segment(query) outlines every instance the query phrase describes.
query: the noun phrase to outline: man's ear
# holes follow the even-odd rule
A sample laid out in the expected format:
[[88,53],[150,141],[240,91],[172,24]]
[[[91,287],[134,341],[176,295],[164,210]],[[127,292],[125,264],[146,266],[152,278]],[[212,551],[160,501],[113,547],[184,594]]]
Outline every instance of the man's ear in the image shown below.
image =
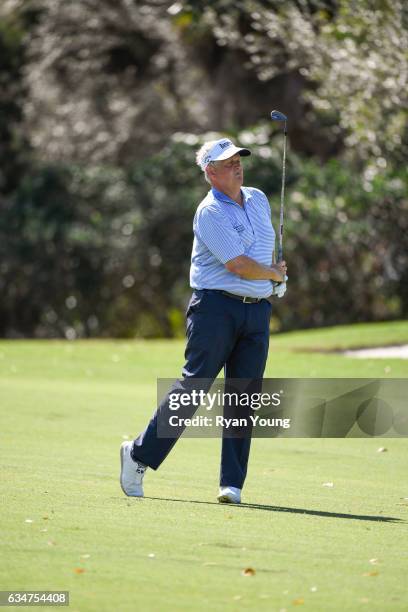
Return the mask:
[[211,178],[213,178],[216,174],[215,168],[214,166],[210,164],[207,168],[207,175]]

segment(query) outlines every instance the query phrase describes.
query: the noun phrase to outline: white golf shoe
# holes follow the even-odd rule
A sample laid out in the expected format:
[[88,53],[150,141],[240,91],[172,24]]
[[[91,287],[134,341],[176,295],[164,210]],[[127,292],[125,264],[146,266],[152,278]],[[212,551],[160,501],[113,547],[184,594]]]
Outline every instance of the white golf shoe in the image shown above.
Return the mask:
[[241,489],[229,486],[231,487],[220,487],[219,494],[217,498],[219,503],[233,503],[237,504],[241,503]]
[[124,493],[128,496],[139,497],[143,497],[143,478],[147,467],[137,462],[132,459],[130,453],[133,443],[134,442],[127,441],[122,443],[120,450],[121,467],[120,480],[121,487]]

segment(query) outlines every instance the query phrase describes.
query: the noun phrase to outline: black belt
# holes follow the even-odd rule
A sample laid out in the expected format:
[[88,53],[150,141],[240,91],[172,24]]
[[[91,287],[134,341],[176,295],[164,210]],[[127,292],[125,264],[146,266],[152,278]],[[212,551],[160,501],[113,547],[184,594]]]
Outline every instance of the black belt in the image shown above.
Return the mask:
[[240,301],[244,303],[259,303],[263,298],[258,298],[241,296],[227,292],[228,291],[219,290],[215,290],[218,292],[226,296]]

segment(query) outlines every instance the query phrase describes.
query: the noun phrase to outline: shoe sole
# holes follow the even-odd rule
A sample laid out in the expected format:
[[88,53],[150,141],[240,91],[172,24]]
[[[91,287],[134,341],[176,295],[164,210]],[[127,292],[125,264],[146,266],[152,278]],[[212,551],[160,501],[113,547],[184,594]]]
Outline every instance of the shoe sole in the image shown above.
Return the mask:
[[122,491],[128,496],[128,495],[123,486],[122,479],[123,467],[124,457],[125,447],[126,443],[122,443],[120,450],[121,471],[120,476],[120,483]]
[[239,504],[241,502],[232,500],[229,496],[223,495],[217,497],[219,503],[235,504]]

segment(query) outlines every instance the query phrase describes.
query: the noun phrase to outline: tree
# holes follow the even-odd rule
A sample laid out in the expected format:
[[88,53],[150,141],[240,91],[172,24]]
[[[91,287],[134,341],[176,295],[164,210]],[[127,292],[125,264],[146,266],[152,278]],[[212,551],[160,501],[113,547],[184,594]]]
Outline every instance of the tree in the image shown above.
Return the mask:
[[326,160],[343,152],[360,161],[374,156],[402,161],[407,151],[406,115],[408,62],[405,50],[407,46],[407,12],[401,0],[364,0],[354,3],[344,0],[223,0],[219,2],[141,2],[134,0],[95,0],[64,2],[52,0],[39,0],[42,8],[42,19],[32,35],[29,46],[31,61],[26,77],[31,93],[26,108],[28,128],[40,151],[47,159],[76,160],[128,164],[158,150],[174,131],[236,130],[255,125],[267,118],[272,107],[284,108],[290,116],[289,131],[292,150]]
[[255,151],[248,161],[247,181],[263,189],[270,198],[276,226],[275,204],[279,196],[281,166],[280,133],[268,118],[273,106],[289,114],[288,202],[285,249],[291,264],[291,287],[281,313],[277,302],[278,325],[285,328],[404,316],[408,315],[406,170],[407,13],[401,0],[363,0],[355,4],[342,0],[221,0],[216,2],[144,0],[7,0],[0,8],[0,206],[0,334],[9,336],[174,335],[182,326],[182,311],[189,290],[187,281],[194,209],[206,191],[193,152],[202,141],[227,133]]

